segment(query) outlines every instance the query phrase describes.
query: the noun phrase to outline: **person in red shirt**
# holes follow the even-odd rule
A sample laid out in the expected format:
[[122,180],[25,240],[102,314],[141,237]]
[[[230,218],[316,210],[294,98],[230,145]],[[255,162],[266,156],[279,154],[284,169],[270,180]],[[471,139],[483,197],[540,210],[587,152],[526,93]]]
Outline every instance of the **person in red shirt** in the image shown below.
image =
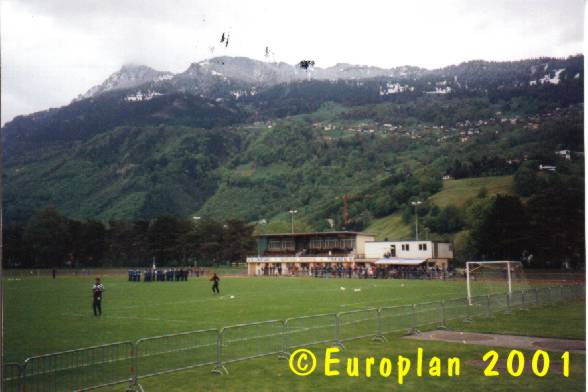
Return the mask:
[[213,273],[213,276],[208,280],[213,282],[212,289],[213,293],[220,294],[219,285],[219,283],[220,279],[216,273]]

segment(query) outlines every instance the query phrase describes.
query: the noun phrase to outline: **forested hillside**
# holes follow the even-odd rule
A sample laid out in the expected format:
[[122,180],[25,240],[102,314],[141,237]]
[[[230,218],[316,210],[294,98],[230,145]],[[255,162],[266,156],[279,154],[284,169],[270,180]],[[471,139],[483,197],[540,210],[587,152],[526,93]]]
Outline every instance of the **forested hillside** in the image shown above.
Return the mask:
[[[106,83],[65,107],[18,118],[3,127],[5,220],[12,229],[7,235],[10,241],[24,241],[32,224],[50,208],[65,219],[97,222],[106,234],[119,222],[153,222],[164,215],[188,222],[195,216],[217,222],[232,220],[252,224],[257,232],[286,231],[290,228],[288,209],[297,209],[296,230],[374,230],[410,237],[414,211],[409,204],[416,199],[425,202],[418,211],[424,229],[433,238],[454,239],[462,255],[518,257],[522,249],[531,250],[538,237],[551,244],[536,252],[545,261],[555,256],[553,249],[564,249],[565,257],[580,261],[583,250],[570,230],[583,230],[583,56],[564,59],[538,59],[505,63],[471,62],[432,71],[418,69],[369,71],[377,76],[360,78],[366,69],[316,70],[314,79],[303,72],[297,81],[284,65],[273,69],[250,62],[241,63],[270,72],[261,83],[243,77],[227,58],[224,76],[217,76],[223,64],[200,64],[179,75],[147,73],[157,79],[110,89]],[[439,193],[449,181],[463,179],[512,178],[510,191],[493,190],[491,181],[469,192]],[[504,227],[492,218],[505,215],[514,219]],[[506,232],[514,230],[514,245],[501,242]],[[337,72],[354,76],[350,79],[338,78]],[[387,222],[396,222],[400,230],[394,231]]]

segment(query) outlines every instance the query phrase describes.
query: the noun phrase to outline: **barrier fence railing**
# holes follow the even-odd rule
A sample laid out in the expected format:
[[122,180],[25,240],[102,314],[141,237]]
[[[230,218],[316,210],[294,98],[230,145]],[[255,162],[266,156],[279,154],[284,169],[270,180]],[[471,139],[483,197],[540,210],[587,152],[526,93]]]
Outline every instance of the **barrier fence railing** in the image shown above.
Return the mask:
[[415,318],[415,325],[419,328],[430,326],[440,327],[444,326],[444,321],[443,314],[444,310],[442,301],[432,301],[434,302],[419,303],[414,305],[413,309]]
[[51,392],[76,390],[81,391],[130,381],[134,372],[133,365],[133,359],[135,344],[129,341],[91,347],[31,357],[25,360],[23,367],[23,389],[29,392]]
[[265,321],[228,326],[221,329],[218,334],[217,347],[217,361],[214,371],[220,373],[228,373],[225,364],[274,354],[282,354],[284,347],[283,341],[284,331],[284,321],[280,320]]
[[462,320],[466,320],[468,316],[468,302],[467,298],[456,298],[442,301],[444,309],[444,325],[447,321]]
[[337,338],[337,331],[338,325],[337,318],[337,314],[324,314],[289,318],[285,320],[284,325],[283,348],[283,353],[288,353],[293,349],[300,347],[332,342],[336,342]]
[[3,381],[1,390],[7,392],[20,392],[22,389],[22,373],[23,369],[21,364],[15,363],[5,363],[3,367]]
[[470,306],[467,298],[460,298],[405,305],[360,309],[336,313],[313,315],[227,326],[220,329],[207,329],[138,339],[135,343],[128,341],[31,357],[26,359],[23,364],[9,363],[4,365],[3,391],[16,392],[38,392],[81,391],[128,382],[130,390],[141,390],[140,382],[142,378],[203,366],[214,366],[212,372],[228,375],[227,364],[273,354],[285,358],[295,348],[319,344],[332,343],[342,346],[344,341],[368,337],[385,340],[384,335],[391,333],[418,333],[420,328],[446,327],[449,321],[466,321],[474,319],[492,317],[497,313],[507,313],[512,309],[521,309],[551,305],[585,297],[585,287],[581,285],[565,286],[535,288],[515,291],[510,294],[491,294],[472,297]]
[[378,334],[378,308],[369,308],[367,309],[363,309],[341,312],[337,314],[338,330],[337,343],[342,346],[343,341],[367,337],[376,337]]
[[417,328],[416,327],[414,318],[413,305],[398,305],[400,306],[382,307],[379,309],[380,325],[382,334],[386,334],[396,332],[401,332],[410,333]]
[[166,335],[139,339],[135,345],[134,383],[137,383],[139,379],[171,372],[207,365],[211,365],[217,362],[217,351],[218,329],[208,329],[189,332]]

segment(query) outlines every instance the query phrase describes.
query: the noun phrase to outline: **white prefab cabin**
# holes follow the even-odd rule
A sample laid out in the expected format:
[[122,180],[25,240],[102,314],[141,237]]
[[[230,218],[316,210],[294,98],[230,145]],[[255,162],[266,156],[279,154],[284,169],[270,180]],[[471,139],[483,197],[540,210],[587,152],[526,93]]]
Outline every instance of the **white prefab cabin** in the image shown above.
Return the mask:
[[453,257],[453,248],[451,243],[432,241],[374,241],[365,243],[365,255],[366,259],[376,260],[376,264],[416,265],[426,262],[443,268],[447,268],[448,263]]

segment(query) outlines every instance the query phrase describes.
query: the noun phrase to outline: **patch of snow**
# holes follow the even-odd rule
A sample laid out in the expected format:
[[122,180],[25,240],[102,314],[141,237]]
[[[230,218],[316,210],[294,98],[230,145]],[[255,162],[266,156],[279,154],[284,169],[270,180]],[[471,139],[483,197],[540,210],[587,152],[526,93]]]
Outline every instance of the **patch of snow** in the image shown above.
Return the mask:
[[414,91],[414,87],[406,85],[402,85],[398,83],[387,82],[385,87],[380,87],[379,95],[384,96],[382,95],[387,95],[401,93],[405,91]]
[[428,91],[424,93],[429,94],[438,94],[442,95],[443,94],[447,94],[451,92],[452,90],[453,89],[449,86],[445,86],[447,87],[436,87],[434,91]]
[[560,81],[560,75],[565,69],[566,68],[562,68],[557,70],[556,70],[553,78],[551,78],[549,74],[547,74],[542,78],[538,81],[542,84],[546,84],[546,83],[558,85]]
[[162,94],[158,92],[153,91],[149,91],[143,95],[142,91],[138,91],[133,95],[128,95],[123,99],[128,102],[133,102],[148,101],[158,96],[161,96]]

